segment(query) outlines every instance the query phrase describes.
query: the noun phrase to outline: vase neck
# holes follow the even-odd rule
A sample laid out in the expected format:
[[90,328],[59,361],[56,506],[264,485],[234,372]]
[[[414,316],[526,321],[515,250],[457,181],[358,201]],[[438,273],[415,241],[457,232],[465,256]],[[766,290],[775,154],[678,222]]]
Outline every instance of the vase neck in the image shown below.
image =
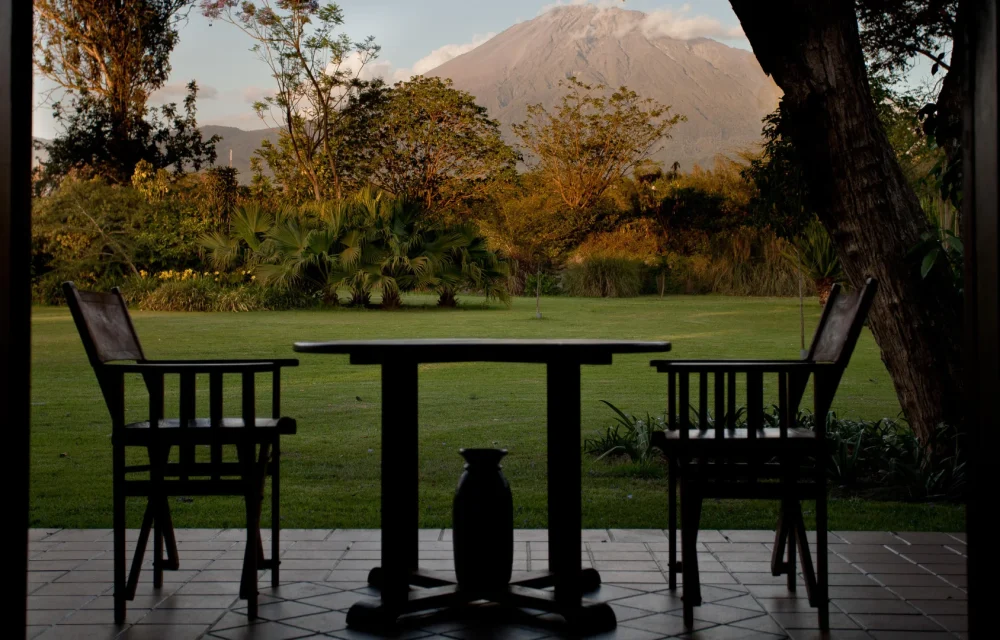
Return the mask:
[[484,468],[495,467],[499,467],[500,460],[507,454],[507,450],[501,449],[467,449],[460,449],[460,453],[466,461],[466,467]]

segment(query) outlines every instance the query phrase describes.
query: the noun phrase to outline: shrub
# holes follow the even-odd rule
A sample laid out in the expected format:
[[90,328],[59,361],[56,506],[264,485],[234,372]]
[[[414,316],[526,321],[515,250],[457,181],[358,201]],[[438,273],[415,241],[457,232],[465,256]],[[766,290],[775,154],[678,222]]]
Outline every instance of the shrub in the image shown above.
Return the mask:
[[209,279],[193,279],[191,280],[165,282],[138,300],[138,309],[150,311],[182,311],[203,312],[212,311],[219,287],[215,282]]
[[584,452],[597,456],[598,460],[608,457],[618,457],[635,464],[646,465],[656,460],[658,455],[652,446],[651,441],[653,433],[665,429],[665,420],[661,417],[653,417],[647,414],[645,420],[626,414],[608,401],[601,401],[616,414],[615,422],[605,430],[604,434],[584,441]]
[[[961,499],[968,483],[967,463],[960,432],[951,427],[940,426],[931,442],[921,443],[903,422],[888,418],[872,421],[839,418],[833,411],[826,415],[826,431],[828,454],[824,463],[828,479],[839,490],[857,493],[874,494],[881,498],[914,500]],[[656,457],[648,445],[652,432],[666,428],[664,419],[647,416],[645,420],[626,414],[613,405],[604,401],[616,414],[616,421],[599,436],[585,440],[583,447],[584,452],[601,458],[610,457],[634,463],[647,463]],[[800,428],[815,429],[815,415],[803,410],[795,419]],[[764,416],[765,426],[778,427],[778,407],[772,407]],[[746,412],[744,407],[739,407],[734,418],[736,428],[746,428]],[[715,428],[715,418],[709,411],[704,428]],[[692,426],[700,424],[697,413],[692,407],[690,418]]]
[[829,235],[818,219],[814,219],[793,242],[792,246],[784,251],[784,256],[791,267],[801,271],[813,283],[818,294],[820,304],[825,305],[830,295],[833,285],[845,277],[835,248]]
[[[778,237],[769,230],[742,227],[713,238],[711,250],[713,258],[711,266],[708,270],[713,292],[729,295],[748,296],[796,296],[799,290],[799,277],[795,267],[787,262],[784,255],[788,250],[788,242]],[[803,293],[811,294],[813,290],[810,285]]]
[[200,262],[196,239],[210,228],[188,201],[172,197],[150,199],[132,187],[110,186],[98,180],[85,181],[67,178],[53,194],[33,200],[32,219],[32,264],[34,276],[33,288],[36,301],[47,303],[61,302],[60,282],[72,280],[83,286],[106,289],[142,271],[149,272],[198,266]]
[[570,265],[563,271],[563,288],[569,295],[583,297],[607,297],[618,298],[639,296],[644,290],[644,263],[632,259],[608,257],[592,257]]
[[539,273],[530,273],[525,276],[524,280],[524,284],[521,295],[532,297],[536,295],[537,288],[540,280],[541,286],[541,295],[548,296],[556,296],[564,293],[560,279],[546,272]]

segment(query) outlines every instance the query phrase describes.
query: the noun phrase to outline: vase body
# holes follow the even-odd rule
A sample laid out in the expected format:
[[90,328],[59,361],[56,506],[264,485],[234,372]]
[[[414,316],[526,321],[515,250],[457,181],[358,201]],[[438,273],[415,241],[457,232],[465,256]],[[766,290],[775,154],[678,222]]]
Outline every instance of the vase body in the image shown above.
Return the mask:
[[461,588],[482,591],[503,589],[510,582],[513,556],[513,507],[510,487],[498,463],[508,451],[493,449],[463,449],[459,451],[466,461],[453,503],[453,544],[455,565],[458,583]]

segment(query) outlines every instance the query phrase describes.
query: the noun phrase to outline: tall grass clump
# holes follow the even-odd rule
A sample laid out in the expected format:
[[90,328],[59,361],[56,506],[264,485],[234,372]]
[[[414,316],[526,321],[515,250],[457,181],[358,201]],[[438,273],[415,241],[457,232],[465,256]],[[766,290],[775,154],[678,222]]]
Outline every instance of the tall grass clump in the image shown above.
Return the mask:
[[644,266],[641,262],[625,258],[607,257],[590,257],[567,267],[563,273],[563,288],[570,296],[589,297],[621,298],[638,296],[643,292],[644,278]]

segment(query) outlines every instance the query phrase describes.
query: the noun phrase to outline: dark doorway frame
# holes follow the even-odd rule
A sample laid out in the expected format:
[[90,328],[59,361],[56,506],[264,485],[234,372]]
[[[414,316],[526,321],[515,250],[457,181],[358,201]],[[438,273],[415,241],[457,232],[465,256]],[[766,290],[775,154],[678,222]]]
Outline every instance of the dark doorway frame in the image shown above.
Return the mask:
[[4,513],[10,532],[8,556],[10,570],[4,583],[10,591],[3,604],[3,627],[14,637],[25,637],[27,580],[27,539],[29,498],[30,410],[30,199],[32,92],[32,2],[28,0],[0,0],[0,408],[4,413],[3,434],[9,448],[3,465]]
[[[6,559],[8,596],[4,598],[3,628],[14,637],[23,637],[26,623],[28,494],[30,467],[30,198],[32,91],[32,8],[30,0],[0,0],[0,404],[5,416],[4,433],[8,451],[3,468],[7,524],[15,532],[21,528],[21,545],[11,540]],[[987,0],[967,4],[974,14],[969,22],[970,98],[966,121],[965,209],[967,367],[970,413],[969,450],[994,455],[1000,437],[996,399],[1000,394],[1000,293],[1000,238],[998,234],[998,160],[997,47],[998,15],[995,1]],[[969,558],[969,610],[970,636],[985,637],[992,629],[989,600],[998,547],[989,537],[992,485],[997,484],[989,465],[973,460],[973,483],[968,512]]]
[[997,567],[997,543],[990,535],[996,506],[994,460],[1000,441],[997,401],[1000,391],[998,340],[1000,336],[1000,239],[998,235],[998,151],[998,67],[997,48],[998,14],[995,0],[968,2],[962,9],[968,11],[969,79],[964,138],[963,240],[966,250],[965,314],[966,370],[969,413],[967,429],[970,442],[972,484],[967,512],[968,558],[968,608],[970,637],[985,637],[996,633],[996,620],[992,611],[991,595]]

